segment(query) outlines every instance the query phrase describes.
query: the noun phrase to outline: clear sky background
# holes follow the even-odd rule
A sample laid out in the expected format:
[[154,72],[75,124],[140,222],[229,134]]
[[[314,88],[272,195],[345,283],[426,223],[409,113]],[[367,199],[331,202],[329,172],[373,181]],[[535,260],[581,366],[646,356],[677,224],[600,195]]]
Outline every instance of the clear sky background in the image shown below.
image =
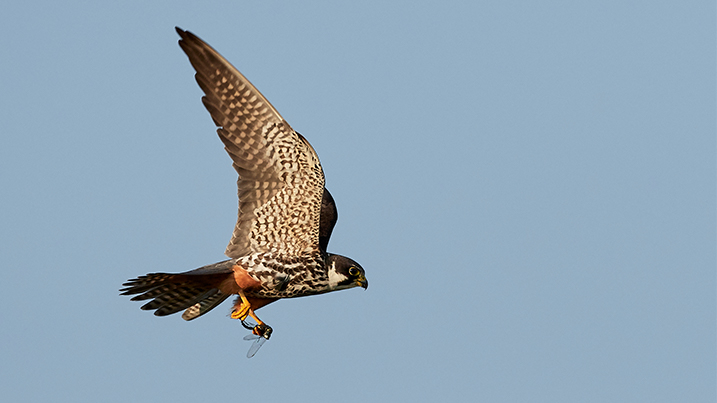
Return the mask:
[[[619,1],[328,2],[164,1],[91,2],[11,1],[0,14],[0,401],[141,402],[260,401],[715,402],[715,320],[715,152],[715,3],[710,1]],[[149,272],[181,272],[221,260],[236,219],[235,173],[203,105],[191,66],[177,44],[176,25],[198,34],[243,72],[318,152],[341,215],[328,250],[352,257],[365,267],[371,287],[274,303],[259,312],[276,332],[255,358],[246,359],[245,329],[228,317],[230,303],[191,323],[176,315],[159,319],[117,293],[124,280]]]

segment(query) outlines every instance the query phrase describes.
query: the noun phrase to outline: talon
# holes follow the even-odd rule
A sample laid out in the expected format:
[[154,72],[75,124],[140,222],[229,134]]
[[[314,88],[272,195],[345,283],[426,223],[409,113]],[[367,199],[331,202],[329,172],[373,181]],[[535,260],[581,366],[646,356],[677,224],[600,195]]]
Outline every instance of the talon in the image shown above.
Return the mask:
[[250,305],[242,303],[239,307],[235,306],[235,307],[231,314],[231,318],[236,319],[240,319],[243,323],[244,319],[246,319],[249,314],[250,309]]
[[[269,339],[273,329],[267,325],[256,316],[253,311],[249,302],[244,293],[240,290],[239,295],[240,299],[236,302],[233,310],[231,314],[231,318],[240,320],[242,324],[246,329],[251,330],[253,334]],[[255,325],[246,321],[249,316],[258,323]]]
[[251,305],[245,295],[241,290],[239,293],[239,300],[235,304],[234,308],[231,314],[231,318],[235,319],[239,319],[243,321],[250,315],[254,316],[251,307]]

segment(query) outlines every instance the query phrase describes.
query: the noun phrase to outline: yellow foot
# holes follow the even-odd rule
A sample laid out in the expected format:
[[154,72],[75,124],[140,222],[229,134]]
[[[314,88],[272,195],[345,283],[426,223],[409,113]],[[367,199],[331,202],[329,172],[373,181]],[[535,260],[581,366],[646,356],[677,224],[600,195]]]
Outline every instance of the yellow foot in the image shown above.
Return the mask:
[[236,319],[242,320],[242,321],[246,319],[249,314],[251,306],[247,303],[242,303],[241,305],[237,306],[234,307],[234,309],[231,314],[231,318]]
[[[240,290],[239,295],[240,299],[236,302],[233,310],[231,314],[231,318],[241,320],[242,325],[246,328],[253,331],[251,332],[255,335],[267,339],[269,339],[272,333],[273,329],[258,318],[251,307],[250,303],[243,292]],[[258,323],[255,325],[246,322],[247,316],[252,318]]]
[[252,308],[250,303],[246,297],[243,291],[239,291],[239,300],[235,302],[234,308],[230,316],[234,319],[239,319],[243,321],[248,317],[253,318],[258,324],[262,325],[264,324],[255,314]]

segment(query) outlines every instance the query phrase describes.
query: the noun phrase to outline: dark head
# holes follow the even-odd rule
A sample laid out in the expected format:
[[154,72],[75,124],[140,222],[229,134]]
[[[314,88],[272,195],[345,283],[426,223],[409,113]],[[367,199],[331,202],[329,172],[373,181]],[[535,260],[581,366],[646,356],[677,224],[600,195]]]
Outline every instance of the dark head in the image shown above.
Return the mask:
[[349,258],[339,255],[329,254],[326,262],[328,270],[329,286],[331,291],[345,289],[360,286],[365,289],[369,286],[365,276],[365,270],[356,262]]

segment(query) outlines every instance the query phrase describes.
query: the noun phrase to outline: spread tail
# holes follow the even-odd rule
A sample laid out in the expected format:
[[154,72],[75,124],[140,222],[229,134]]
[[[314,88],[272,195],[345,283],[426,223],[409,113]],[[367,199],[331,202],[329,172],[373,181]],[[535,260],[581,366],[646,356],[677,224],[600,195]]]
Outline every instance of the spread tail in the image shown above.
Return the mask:
[[192,320],[206,313],[218,305],[231,295],[218,290],[218,285],[228,277],[232,272],[233,261],[225,261],[180,274],[156,273],[151,273],[128,281],[120,291],[122,295],[135,295],[131,301],[151,300],[140,308],[144,310],[155,310],[154,315],[159,316],[166,316],[184,310],[183,319]]

